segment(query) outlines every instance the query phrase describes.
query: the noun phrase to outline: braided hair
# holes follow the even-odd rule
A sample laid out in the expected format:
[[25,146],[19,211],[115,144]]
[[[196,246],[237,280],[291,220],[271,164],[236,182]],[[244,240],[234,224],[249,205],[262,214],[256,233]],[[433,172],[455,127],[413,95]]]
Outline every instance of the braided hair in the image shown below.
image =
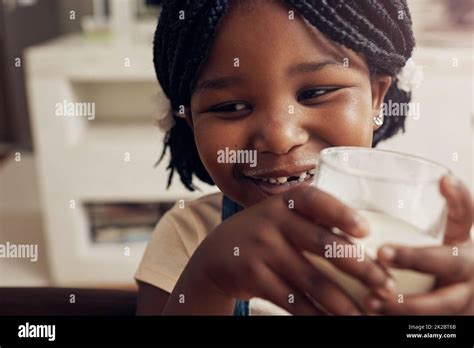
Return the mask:
[[[281,0],[290,8],[301,14],[307,21],[330,39],[343,45],[364,56],[366,60],[371,74],[386,74],[394,77],[391,85],[384,99],[384,103],[408,103],[411,98],[410,94],[398,88],[396,77],[411,56],[415,43],[413,34],[411,17],[406,0],[359,0],[355,1],[335,0]],[[165,94],[170,100],[173,110],[178,110],[181,105],[190,105],[192,91],[215,35],[218,22],[230,7],[231,0],[165,0],[154,39],[154,63],[157,77]],[[167,133],[164,140],[164,148],[158,164],[169,148],[171,159],[167,168],[170,172],[168,182],[168,188],[176,169],[183,184],[192,192],[195,188],[192,182],[193,174],[202,181],[214,185],[199,157],[191,128],[183,118],[174,117],[175,124]],[[387,117],[382,125],[374,133],[372,147],[382,141],[391,137],[401,130],[405,131],[405,114]]]

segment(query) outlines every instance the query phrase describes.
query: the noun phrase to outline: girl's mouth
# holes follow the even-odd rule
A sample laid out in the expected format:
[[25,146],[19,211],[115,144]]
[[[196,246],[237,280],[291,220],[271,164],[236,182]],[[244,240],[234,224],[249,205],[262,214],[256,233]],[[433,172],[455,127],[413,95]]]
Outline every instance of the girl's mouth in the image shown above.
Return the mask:
[[297,186],[304,185],[312,185],[316,172],[316,168],[313,166],[312,168],[292,173],[284,172],[269,172],[264,175],[244,175],[244,179],[251,181],[261,191],[267,196],[281,193],[289,190]]

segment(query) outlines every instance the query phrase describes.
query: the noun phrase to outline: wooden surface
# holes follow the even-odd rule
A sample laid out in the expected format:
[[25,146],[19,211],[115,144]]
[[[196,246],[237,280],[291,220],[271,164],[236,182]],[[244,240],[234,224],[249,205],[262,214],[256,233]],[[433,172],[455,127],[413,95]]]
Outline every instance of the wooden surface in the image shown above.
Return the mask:
[[0,288],[0,315],[43,315],[47,316],[74,315],[90,315],[131,316],[135,315],[136,303],[136,291],[95,289],[87,288],[54,288],[48,287],[28,288],[30,287],[18,288],[8,287],[6,288]]

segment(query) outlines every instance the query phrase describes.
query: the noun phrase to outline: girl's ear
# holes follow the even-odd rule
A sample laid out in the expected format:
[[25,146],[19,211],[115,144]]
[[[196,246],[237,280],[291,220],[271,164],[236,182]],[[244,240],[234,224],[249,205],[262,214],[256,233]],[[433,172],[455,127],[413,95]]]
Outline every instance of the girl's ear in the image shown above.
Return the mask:
[[[382,114],[384,98],[390,87],[392,82],[392,77],[388,75],[376,75],[371,78],[372,100],[372,117],[383,116]],[[374,130],[378,128],[379,126],[374,125]]]

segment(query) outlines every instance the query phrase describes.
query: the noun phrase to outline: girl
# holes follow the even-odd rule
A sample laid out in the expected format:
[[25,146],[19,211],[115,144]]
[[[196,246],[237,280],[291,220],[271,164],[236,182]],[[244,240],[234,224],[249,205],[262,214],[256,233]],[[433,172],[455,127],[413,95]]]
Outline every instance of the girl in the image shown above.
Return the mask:
[[[326,277],[303,256],[304,251],[324,255],[324,245],[347,242],[330,231],[335,226],[355,238],[369,234],[365,220],[337,199],[311,186],[316,164],[314,160],[321,149],[332,146],[374,146],[404,129],[405,115],[385,118],[380,110],[384,102],[409,103],[410,95],[396,77],[411,56],[414,45],[410,14],[405,0],[363,0],[350,2],[338,0],[239,0],[202,0],[198,1],[165,1],[155,37],[154,61],[158,79],[171,104],[172,114],[160,122],[168,130],[165,143],[171,154],[169,183],[176,170],[187,189],[194,190],[193,175],[207,183],[217,185],[223,194],[214,194],[172,209],[159,222],[136,275],[139,285],[138,314],[247,314],[251,313],[332,314],[347,315],[367,313],[396,314],[474,314],[474,258],[469,233],[472,223],[472,202],[468,189],[451,176],[445,176],[439,184],[450,209],[444,246],[425,248],[386,246],[379,250],[378,260],[330,259],[335,266],[364,283],[371,291],[363,305],[357,304],[336,284]],[[387,266],[434,274],[439,282],[430,293],[405,296],[403,303],[398,303],[393,281],[386,270]],[[256,151],[258,160],[255,168],[248,163],[221,163],[216,155],[224,149]],[[455,245],[460,252],[452,253]]]

